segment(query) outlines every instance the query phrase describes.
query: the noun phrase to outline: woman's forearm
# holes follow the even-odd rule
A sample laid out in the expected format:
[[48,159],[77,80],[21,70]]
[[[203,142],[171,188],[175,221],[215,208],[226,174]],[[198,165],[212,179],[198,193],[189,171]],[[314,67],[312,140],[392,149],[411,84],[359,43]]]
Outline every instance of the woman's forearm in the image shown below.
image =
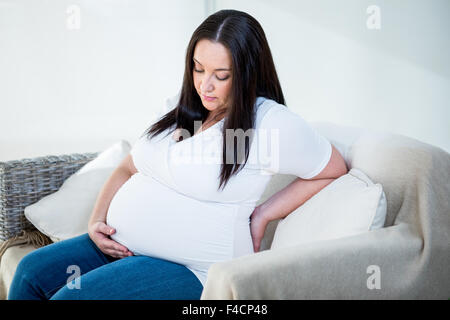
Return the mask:
[[264,212],[264,219],[268,222],[285,217],[296,209],[329,184],[336,179],[304,180],[300,178],[297,178],[290,184],[275,194],[266,201],[260,205],[261,212]]
[[113,172],[103,186],[97,197],[89,222],[89,225],[94,222],[99,221],[105,222],[106,220],[107,212],[112,199],[121,186],[131,177],[130,173],[122,168],[118,166]]

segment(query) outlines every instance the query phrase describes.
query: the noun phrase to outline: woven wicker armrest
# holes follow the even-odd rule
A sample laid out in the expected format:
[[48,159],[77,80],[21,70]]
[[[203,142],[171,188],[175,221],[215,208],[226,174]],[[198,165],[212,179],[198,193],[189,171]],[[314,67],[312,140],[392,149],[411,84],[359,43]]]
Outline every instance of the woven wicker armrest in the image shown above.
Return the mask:
[[36,230],[34,226],[28,221],[24,215],[24,208],[38,201],[45,196],[57,191],[66,179],[77,171],[88,162],[97,157],[99,153],[85,153],[81,154],[75,153],[74,154],[54,156],[55,155],[2,162],[0,162],[0,240],[7,240],[14,236],[19,234],[22,230]]

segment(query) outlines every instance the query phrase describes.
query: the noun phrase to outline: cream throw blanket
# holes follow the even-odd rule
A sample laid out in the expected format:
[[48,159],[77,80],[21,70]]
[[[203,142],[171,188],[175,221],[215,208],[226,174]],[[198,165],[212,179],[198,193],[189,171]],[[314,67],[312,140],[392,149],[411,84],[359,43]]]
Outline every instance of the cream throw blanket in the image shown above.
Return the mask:
[[[351,166],[364,171],[373,181],[382,183],[387,199],[388,210],[385,228],[350,237],[273,250],[267,250],[254,254],[215,264],[211,267],[201,299],[450,299],[450,204],[450,154],[441,149],[401,135],[363,135],[350,146],[348,157]],[[379,289],[370,284],[374,268],[379,268]]]

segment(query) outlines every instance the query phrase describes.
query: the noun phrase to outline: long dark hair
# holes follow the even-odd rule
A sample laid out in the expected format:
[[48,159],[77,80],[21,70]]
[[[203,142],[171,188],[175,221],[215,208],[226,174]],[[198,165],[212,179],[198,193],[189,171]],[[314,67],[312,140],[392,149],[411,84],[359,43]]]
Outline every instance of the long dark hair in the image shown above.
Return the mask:
[[[193,78],[193,55],[195,47],[198,41],[205,39],[222,44],[231,53],[233,74],[232,81],[232,87],[229,99],[231,103],[225,119],[222,132],[223,136],[223,153],[219,187],[224,188],[231,176],[238,173],[245,165],[248,159],[250,142],[245,144],[245,160],[237,159],[236,155],[244,152],[237,152],[237,143],[226,143],[226,129],[242,129],[244,133],[249,129],[254,129],[255,121],[255,106],[256,98],[261,96],[275,101],[281,104],[285,104],[284,98],[271,53],[264,31],[256,19],[243,11],[230,10],[221,10],[211,15],[194,31],[186,51],[185,69],[180,97],[177,106],[146,130],[145,134],[150,139],[176,124],[176,128],[187,129],[191,136],[194,135],[194,121],[205,121],[209,112],[203,105],[194,85]],[[234,163],[227,163],[226,158],[227,151],[234,155]]]

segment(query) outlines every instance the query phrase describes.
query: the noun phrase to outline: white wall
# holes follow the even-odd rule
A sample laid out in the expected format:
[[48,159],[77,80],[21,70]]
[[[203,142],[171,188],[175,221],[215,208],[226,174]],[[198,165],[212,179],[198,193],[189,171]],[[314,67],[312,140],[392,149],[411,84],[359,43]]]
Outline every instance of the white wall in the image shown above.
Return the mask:
[[[187,1],[181,0],[160,1],[86,0],[0,0],[0,161],[53,154],[62,154],[76,152],[98,152],[121,138],[132,143],[143,133],[155,113],[160,111],[167,97],[176,94],[181,86],[184,69],[184,57],[188,42],[194,30],[206,18],[204,0]],[[79,29],[70,29],[77,25],[72,18],[74,13],[65,11],[75,4],[80,10]]]
[[[409,136],[434,145],[450,152],[450,19],[450,0],[396,0],[317,0],[313,1],[287,0],[278,1],[262,0],[217,0],[216,9],[235,9],[244,11],[255,17],[263,26],[271,48],[284,92],[287,106],[311,121],[330,121],[348,125],[385,130]],[[375,4],[380,10],[380,29],[369,29],[366,22],[372,15],[365,10]]]
[[[205,2],[201,0],[142,1],[98,0],[49,1],[39,0],[0,0],[0,161],[53,154],[100,151],[121,138],[133,143],[147,126],[151,118],[161,109],[166,98],[179,90],[183,76],[185,51],[192,32],[205,18]],[[262,24],[272,50],[288,106],[310,121],[330,121],[342,124],[386,130],[410,136],[450,151],[450,79],[450,47],[448,38],[450,2],[446,0],[371,1],[361,0],[272,1],[250,0],[243,1],[217,0],[208,9],[231,8],[248,12]],[[381,15],[381,30],[369,30],[365,24],[370,15],[365,11],[369,5],[378,5]],[[80,29],[74,29],[73,12],[66,13],[71,4],[80,9]]]

